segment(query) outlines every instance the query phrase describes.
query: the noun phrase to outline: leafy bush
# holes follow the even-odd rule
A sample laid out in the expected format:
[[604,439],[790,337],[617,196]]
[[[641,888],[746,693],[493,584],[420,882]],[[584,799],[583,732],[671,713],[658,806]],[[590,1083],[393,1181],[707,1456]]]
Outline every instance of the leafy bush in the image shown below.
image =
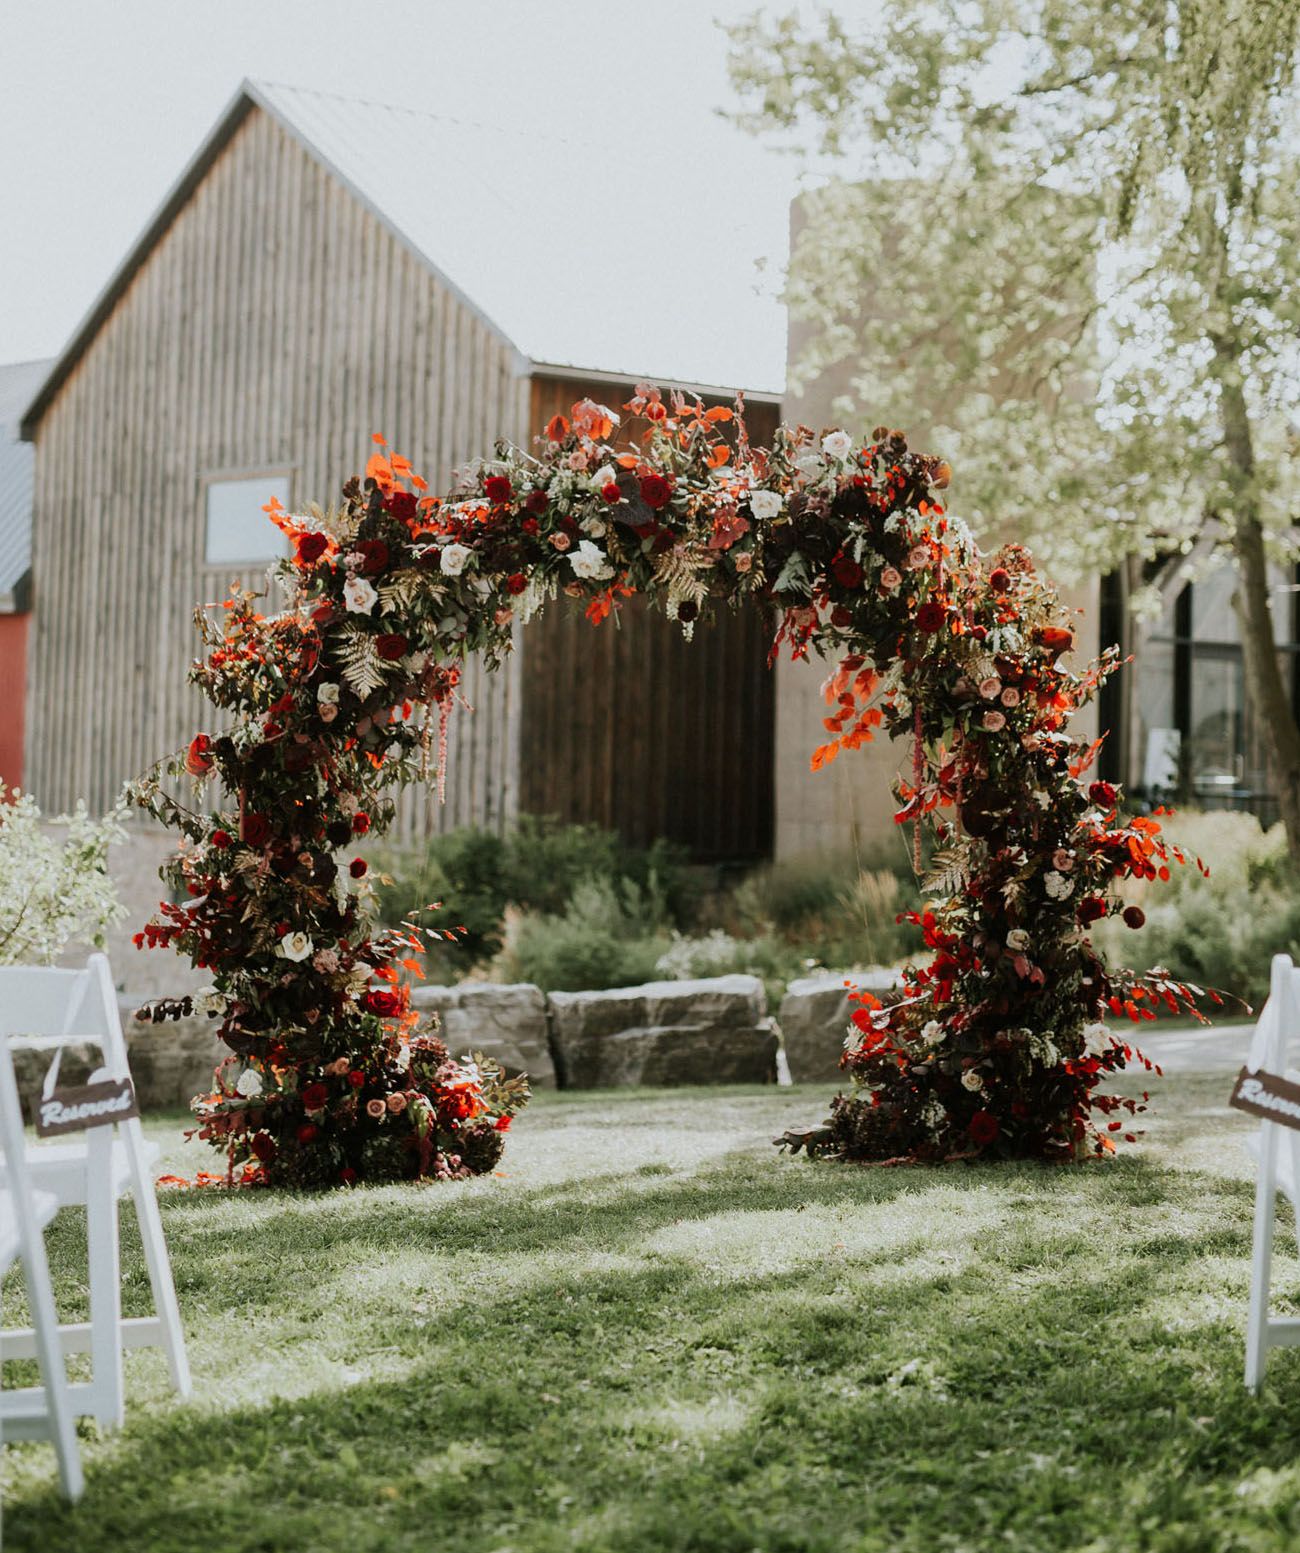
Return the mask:
[[530,982],[546,990],[593,990],[638,984],[655,979],[658,961],[669,945],[662,900],[653,887],[643,890],[634,880],[590,878],[579,883],[563,913],[526,913],[515,921],[498,965],[504,979]]
[[[564,917],[585,881],[604,881],[618,894],[626,884],[653,898],[664,920],[684,926],[696,894],[683,849],[661,840],[648,849],[630,848],[613,832],[591,825],[563,825],[552,819],[522,815],[507,837],[476,827],[461,828],[430,839],[419,848],[391,848],[376,857],[377,870],[392,881],[379,887],[382,920],[394,924],[413,913],[428,927],[465,927],[466,935],[454,950],[434,953],[451,975],[492,959],[502,951],[508,909],[546,917]],[[443,902],[438,910],[427,910],[432,902]]]
[[898,914],[918,904],[919,892],[910,864],[900,851],[859,857],[844,853],[810,854],[769,865],[757,871],[739,885],[733,894],[733,924],[744,937],[771,934],[798,948],[802,957],[839,968],[892,964],[918,950],[919,940],[914,927],[896,922]]
[[750,938],[737,938],[721,929],[714,929],[701,936],[691,937],[674,932],[670,946],[656,963],[656,974],[662,978],[681,980],[712,977],[738,973],[761,977],[766,987],[769,1008],[777,1008],[789,981],[807,972],[816,963],[801,954],[798,948],[771,934]]
[[[0,784],[0,964],[51,964],[74,939],[102,947],[107,929],[126,915],[106,870],[109,847],[125,838],[116,814],[94,821],[80,802],[74,812],[44,824],[35,799],[16,790],[7,793]],[[62,839],[48,833],[50,824],[66,829]]]
[[[1264,831],[1255,817],[1241,812],[1180,812],[1161,820],[1166,836],[1189,856],[1188,866],[1173,869],[1170,880],[1154,885],[1127,883],[1122,891],[1126,903],[1142,906],[1147,924],[1134,933],[1113,917],[1095,928],[1093,938],[1108,959],[1142,969],[1163,966],[1180,979],[1228,992],[1257,1007],[1267,995],[1271,957],[1280,951],[1300,960],[1300,878],[1288,855],[1282,826]],[[1208,877],[1195,865],[1198,857],[1207,865]]]

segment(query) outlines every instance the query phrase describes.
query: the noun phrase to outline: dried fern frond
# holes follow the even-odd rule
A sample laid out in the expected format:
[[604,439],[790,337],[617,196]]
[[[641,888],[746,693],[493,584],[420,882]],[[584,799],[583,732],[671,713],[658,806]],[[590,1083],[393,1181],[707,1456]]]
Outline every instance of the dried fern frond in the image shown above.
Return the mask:
[[364,699],[384,683],[386,675],[385,661],[378,656],[374,636],[350,621],[344,628],[337,650],[343,679],[357,696]]

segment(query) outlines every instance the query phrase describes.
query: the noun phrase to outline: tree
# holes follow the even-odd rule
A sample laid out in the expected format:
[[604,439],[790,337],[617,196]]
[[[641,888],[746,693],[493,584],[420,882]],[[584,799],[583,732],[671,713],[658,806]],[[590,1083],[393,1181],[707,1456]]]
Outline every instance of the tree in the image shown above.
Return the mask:
[[1141,561],[1143,575],[1172,580],[1230,555],[1239,571],[1236,595],[1248,696],[1265,741],[1293,856],[1300,858],[1300,734],[1275,650],[1268,561],[1294,561],[1299,545],[1292,492],[1300,454],[1300,128],[1295,80],[1300,0],[881,0],[871,22],[753,18],[732,28],[732,78],[742,97],[741,122],[829,160],[837,176],[804,199],[806,221],[792,254],[788,300],[811,334],[797,373],[839,372],[849,387],[836,415],[938,411],[965,511],[1028,531],[1053,565],[1076,574]]

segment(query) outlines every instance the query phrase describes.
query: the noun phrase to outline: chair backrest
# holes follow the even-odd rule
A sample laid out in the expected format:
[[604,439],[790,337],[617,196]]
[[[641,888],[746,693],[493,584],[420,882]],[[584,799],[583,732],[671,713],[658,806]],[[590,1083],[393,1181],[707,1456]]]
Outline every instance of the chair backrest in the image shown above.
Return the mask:
[[6,1181],[5,1188],[13,1204],[14,1218],[18,1229],[19,1243],[25,1262],[40,1247],[43,1256],[43,1237],[35,1215],[30,1177],[27,1170],[24,1125],[12,1054],[6,1039],[0,1039],[0,1150],[4,1157]]
[[91,954],[84,968],[68,969],[45,967],[0,967],[0,1041],[16,1037],[20,1046],[28,1039],[34,1047],[53,1050],[82,1041],[93,1042],[103,1052],[103,1066],[110,1078],[129,1077],[127,1049],[108,960],[102,953]]
[[1269,997],[1260,1012],[1247,1055],[1246,1066],[1252,1071],[1262,1070],[1280,1075],[1286,1072],[1292,1040],[1300,1033],[1300,971],[1286,954],[1278,954],[1273,957],[1271,964]]

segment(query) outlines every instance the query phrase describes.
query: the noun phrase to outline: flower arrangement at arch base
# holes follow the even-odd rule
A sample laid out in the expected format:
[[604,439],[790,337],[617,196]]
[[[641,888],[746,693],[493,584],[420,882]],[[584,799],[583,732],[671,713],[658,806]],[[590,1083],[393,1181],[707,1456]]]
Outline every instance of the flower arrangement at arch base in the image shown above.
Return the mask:
[[[455,1175],[491,1168],[528,1088],[483,1059],[454,1060],[435,1035],[417,1031],[402,973],[420,970],[416,929],[377,934],[366,860],[347,856],[361,839],[387,829],[401,784],[445,778],[448,727],[464,660],[473,653],[495,668],[511,653],[516,625],[562,593],[601,626],[636,592],[655,598],[689,635],[712,608],[766,606],[779,621],[772,651],[829,658],[827,741],[811,757],[816,769],[884,731],[911,750],[897,820],[934,833],[929,907],[916,915],[934,959],[909,972],[903,997],[887,1008],[860,999],[844,1062],[853,1087],[835,1100],[827,1127],[798,1141],[844,1157],[1071,1156],[1110,1148],[1119,1110],[1141,1108],[1098,1089],[1134,1052],[1103,1020],[1152,1018],[1157,1004],[1194,1014],[1199,990],[1104,968],[1086,930],[1118,906],[1113,887],[1120,878],[1168,876],[1169,853],[1155,818],[1121,819],[1117,791],[1086,776],[1095,755],[1067,727],[1115,665],[1113,653],[1078,673],[1060,663],[1074,641],[1070,615],[1018,545],[985,562],[965,524],[945,510],[949,468],[882,427],[868,439],[782,426],[768,450],[750,446],[742,414],[641,385],[629,405],[635,437],[609,408],[585,400],[551,421],[533,453],[501,443],[440,499],[383,442],[335,507],[268,511],[294,548],[279,570],[286,602],[272,614],[249,592],[236,592],[219,623],[197,612],[207,652],[190,676],[231,723],[229,733],[202,735],[136,787],[137,800],[184,838],[165,872],[184,904],[163,906],[142,941],[177,947],[213,978],[206,1001],[232,1054],[197,1107],[201,1134],[224,1152],[231,1172],[291,1184]],[[183,803],[174,780],[185,773],[227,795],[208,808]]]

